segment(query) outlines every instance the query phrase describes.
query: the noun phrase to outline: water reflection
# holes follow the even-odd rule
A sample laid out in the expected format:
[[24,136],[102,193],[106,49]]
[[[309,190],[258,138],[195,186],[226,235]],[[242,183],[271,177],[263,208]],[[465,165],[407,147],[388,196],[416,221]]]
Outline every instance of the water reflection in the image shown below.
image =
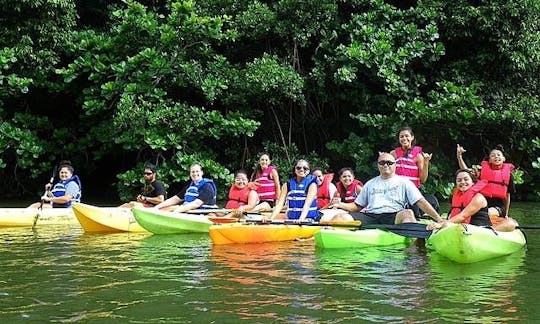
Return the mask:
[[[470,264],[461,264],[453,262],[435,253],[430,253],[430,269],[432,276],[430,287],[432,294],[436,295],[437,305],[433,305],[440,314],[442,319],[458,321],[465,319],[474,322],[504,322],[520,320],[518,306],[521,302],[521,297],[516,289],[516,281],[526,273],[523,266],[526,251],[522,250],[510,255]],[[484,310],[479,313],[479,309]]]

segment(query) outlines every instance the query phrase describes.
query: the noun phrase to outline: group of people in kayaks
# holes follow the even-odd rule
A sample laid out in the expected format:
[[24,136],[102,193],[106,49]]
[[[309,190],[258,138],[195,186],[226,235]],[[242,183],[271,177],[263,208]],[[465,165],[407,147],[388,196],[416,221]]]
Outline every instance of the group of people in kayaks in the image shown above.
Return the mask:
[[[364,183],[355,178],[353,170],[347,167],[338,172],[338,181],[333,184],[333,174],[325,174],[320,168],[314,168],[304,159],[297,160],[292,169],[291,176],[285,183],[281,184],[277,170],[267,153],[261,154],[251,178],[245,170],[239,170],[235,173],[234,182],[230,188],[225,209],[232,210],[228,216],[240,217],[247,212],[268,212],[270,220],[286,218],[301,221],[309,220],[320,221],[349,221],[360,220],[363,225],[380,224],[395,224],[416,222],[420,216],[427,214],[435,221],[426,227],[430,230],[443,227],[451,223],[467,223],[479,226],[491,226],[498,231],[512,231],[518,226],[517,222],[508,216],[510,196],[514,186],[512,172],[515,166],[506,162],[502,146],[492,149],[487,160],[481,162],[479,170],[468,168],[462,156],[467,151],[458,144],[456,151],[459,168],[455,175],[455,185],[448,220],[440,217],[438,203],[434,196],[421,194],[420,188],[427,178],[432,155],[425,152],[415,142],[415,137],[411,127],[403,127],[398,134],[399,146],[389,152],[379,152],[377,160],[379,175]],[[184,212],[196,209],[216,209],[217,188],[213,180],[204,177],[201,164],[190,165],[190,182],[182,191],[167,199],[164,184],[157,179],[157,168],[149,163],[143,170],[145,185],[141,194],[132,202],[122,205],[127,208],[139,203],[147,207]],[[60,164],[58,175],[60,180],[52,187],[48,184],[41,202],[31,206],[50,206],[42,202],[51,202],[53,207],[67,207],[81,199],[81,184],[70,163],[66,161]]]

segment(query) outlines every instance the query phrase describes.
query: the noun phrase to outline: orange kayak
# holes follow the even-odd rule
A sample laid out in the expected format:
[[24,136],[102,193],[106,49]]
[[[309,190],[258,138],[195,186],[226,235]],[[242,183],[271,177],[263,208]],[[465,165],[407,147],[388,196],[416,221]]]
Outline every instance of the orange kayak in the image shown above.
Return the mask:
[[217,245],[239,243],[259,243],[285,241],[291,241],[297,239],[311,238],[318,231],[323,227],[321,226],[290,224],[265,224],[243,223],[233,223],[229,224],[220,224],[211,226],[208,232],[213,243]]

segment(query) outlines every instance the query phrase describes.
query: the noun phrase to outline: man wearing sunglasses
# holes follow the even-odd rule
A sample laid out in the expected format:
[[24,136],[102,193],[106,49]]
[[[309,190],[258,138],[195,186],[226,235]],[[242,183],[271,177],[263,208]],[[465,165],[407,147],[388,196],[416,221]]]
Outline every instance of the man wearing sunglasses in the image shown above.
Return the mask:
[[144,169],[143,174],[144,179],[145,183],[143,190],[137,197],[137,201],[144,204],[146,208],[147,207],[152,207],[164,201],[165,199],[166,193],[164,185],[160,180],[156,180],[157,174],[157,168],[151,164],[147,164]]
[[360,220],[363,225],[376,224],[397,224],[417,221],[412,210],[407,208],[407,206],[416,204],[426,213],[439,222],[443,221],[439,214],[426,200],[415,185],[405,177],[400,176],[395,173],[396,169],[395,158],[390,154],[385,152],[379,154],[377,165],[380,175],[366,182],[362,190],[354,202],[348,203],[341,202],[333,205],[333,207],[339,208],[349,211],[350,214],[341,214],[336,216],[334,220]]

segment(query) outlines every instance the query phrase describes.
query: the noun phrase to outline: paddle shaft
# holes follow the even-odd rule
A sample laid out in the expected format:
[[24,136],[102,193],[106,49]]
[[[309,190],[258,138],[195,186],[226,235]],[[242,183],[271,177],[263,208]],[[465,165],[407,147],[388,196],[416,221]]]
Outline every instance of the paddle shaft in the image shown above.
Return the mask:
[[362,225],[360,229],[377,229],[389,231],[396,234],[407,237],[414,238],[426,238],[430,236],[433,232],[426,229],[426,224],[416,223],[403,223],[401,224],[380,224]]
[[[43,195],[47,195],[48,192],[50,192],[50,189],[47,189],[48,184],[49,185],[52,186],[57,171],[57,167],[56,165],[53,169],[52,175],[47,185],[46,184],[46,189],[44,193]],[[38,211],[34,220],[32,227],[35,227],[36,224],[40,214]],[[43,209],[44,199],[42,198],[40,202],[40,207],[39,205],[38,209],[40,211]]]

